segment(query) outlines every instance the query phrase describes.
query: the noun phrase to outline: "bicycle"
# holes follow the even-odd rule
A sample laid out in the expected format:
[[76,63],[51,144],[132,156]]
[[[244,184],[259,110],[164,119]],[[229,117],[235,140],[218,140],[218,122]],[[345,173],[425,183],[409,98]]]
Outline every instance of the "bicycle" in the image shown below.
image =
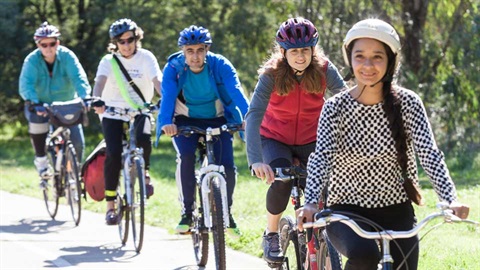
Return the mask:
[[[332,245],[324,229],[309,229],[305,232],[301,232],[297,229],[295,217],[289,216],[285,216],[280,219],[279,225],[280,233],[280,245],[284,253],[285,259],[281,266],[270,265],[270,267],[280,270],[290,269],[291,265],[295,269],[311,270],[328,269],[341,269],[341,256]],[[302,168],[296,165],[289,167],[280,167],[272,168],[275,174],[275,181],[289,182],[292,181],[291,200],[295,211],[301,207],[301,198],[303,194],[303,188],[301,182],[305,183],[307,172]],[[293,244],[294,250],[288,248]],[[294,259],[291,264],[290,259]]]
[[192,214],[193,226],[190,231],[192,238],[197,265],[203,268],[207,263],[208,259],[209,231],[213,234],[216,269],[226,269],[225,230],[229,225],[229,218],[225,172],[223,165],[215,165],[214,154],[213,149],[214,139],[219,136],[222,132],[228,132],[232,134],[243,129],[241,124],[227,124],[217,128],[208,128],[204,129],[193,126],[179,126],[177,135],[188,136],[194,134],[205,135],[204,139],[199,141],[198,148],[199,156],[198,161],[199,165],[195,173],[197,181],[197,189],[195,196],[194,210]]
[[[447,203],[438,203],[437,207],[441,211],[430,214],[418,223],[415,227],[408,231],[402,231],[382,230],[373,232],[365,231],[351,218],[345,215],[349,213],[339,211],[335,214],[332,210],[327,209],[315,214],[313,222],[307,222],[303,224],[303,228],[324,228],[333,222],[341,222],[349,227],[361,237],[380,241],[380,245],[383,253],[382,258],[378,265],[378,269],[387,270],[393,270],[393,259],[390,253],[390,241],[397,239],[409,238],[413,237],[419,233],[421,229],[425,227],[429,222],[437,218],[443,218],[445,222],[438,225],[437,226],[447,223],[469,223],[478,226],[479,222],[470,220],[462,219],[454,215],[452,210],[450,210]],[[405,261],[409,254],[408,252],[400,265],[401,266]],[[364,221],[369,221],[364,218],[360,218]]]
[[143,156],[143,149],[136,146],[136,132],[134,123],[135,117],[140,114],[147,115],[158,109],[154,106],[151,106],[147,104],[145,108],[137,110],[105,106],[105,113],[122,116],[128,118],[128,130],[129,137],[127,142],[126,133],[124,135],[122,157],[122,169],[123,185],[119,184],[117,189],[116,208],[118,212],[118,226],[119,234],[122,245],[125,245],[128,239],[130,224],[135,250],[138,254],[141,250],[143,245],[144,233],[145,210],[147,197],[146,193],[145,172],[145,162]]
[[[45,103],[41,106],[49,113],[50,121],[49,133],[46,140],[46,151],[49,163],[49,167],[53,169],[53,174],[49,179],[41,178],[41,182],[40,186],[42,190],[43,198],[48,212],[51,218],[55,219],[58,209],[60,197],[66,197],[69,205],[74,223],[78,227],[81,217],[81,199],[83,192],[83,185],[79,173],[79,168],[75,149],[73,143],[70,138],[70,132],[69,125],[59,122],[59,119],[55,119],[55,125],[52,124],[54,115],[51,106],[71,104],[79,101],[78,99],[65,102],[54,102],[50,105]],[[38,111],[32,106],[32,111]]]

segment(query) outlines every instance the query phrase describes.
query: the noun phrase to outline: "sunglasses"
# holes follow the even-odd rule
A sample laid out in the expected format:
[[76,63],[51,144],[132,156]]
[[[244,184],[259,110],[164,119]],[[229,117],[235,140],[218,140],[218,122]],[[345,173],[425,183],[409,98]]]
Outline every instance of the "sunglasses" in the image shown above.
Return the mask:
[[130,44],[136,40],[136,38],[135,37],[131,37],[127,39],[117,39],[117,42],[122,45],[129,44]]
[[57,41],[52,41],[54,42],[46,43],[39,43],[39,44],[42,48],[55,47],[57,45]]

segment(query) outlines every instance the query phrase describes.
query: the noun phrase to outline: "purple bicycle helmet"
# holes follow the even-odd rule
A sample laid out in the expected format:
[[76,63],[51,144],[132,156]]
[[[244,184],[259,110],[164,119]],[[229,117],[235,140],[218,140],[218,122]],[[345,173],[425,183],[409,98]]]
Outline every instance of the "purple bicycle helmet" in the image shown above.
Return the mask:
[[110,26],[109,31],[109,35],[111,39],[112,39],[128,31],[133,31],[136,36],[135,30],[137,29],[137,24],[133,21],[132,20],[127,18],[123,18],[116,21]]
[[313,47],[317,44],[318,40],[318,32],[313,23],[306,19],[301,17],[291,18],[281,24],[279,29],[276,35],[276,40],[282,48],[287,50],[293,48]]
[[191,25],[190,27],[186,28],[180,32],[178,42],[178,46],[181,47],[187,45],[205,44],[208,45],[212,44],[212,40],[209,31],[205,28],[201,26]]
[[61,34],[58,28],[52,25],[49,25],[47,21],[44,21],[40,26],[35,32],[34,35],[34,41],[37,43],[41,40],[45,38],[49,38],[53,37],[54,38],[58,38]]

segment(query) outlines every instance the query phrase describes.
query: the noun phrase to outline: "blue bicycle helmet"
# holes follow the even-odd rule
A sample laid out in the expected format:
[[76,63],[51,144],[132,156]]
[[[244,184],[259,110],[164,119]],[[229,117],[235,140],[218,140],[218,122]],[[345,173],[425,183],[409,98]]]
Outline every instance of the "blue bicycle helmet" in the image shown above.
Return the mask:
[[205,28],[201,26],[191,25],[190,27],[186,28],[180,32],[179,38],[178,41],[178,46],[181,47],[187,45],[205,44],[208,45],[212,44],[212,40],[209,31]]
[[35,32],[34,35],[34,41],[37,43],[41,40],[45,38],[49,38],[53,37],[54,38],[58,38],[61,34],[58,28],[52,25],[49,25],[47,21],[44,21],[40,26]]
[[306,19],[301,17],[289,19],[281,24],[278,31],[277,30],[276,40],[282,48],[287,50],[293,48],[297,48],[312,47],[316,45],[318,41],[318,32],[313,23]]
[[112,39],[128,31],[132,31],[136,34],[135,32],[137,28],[137,24],[133,21],[127,18],[123,18],[116,21],[110,26],[109,33],[110,38]]

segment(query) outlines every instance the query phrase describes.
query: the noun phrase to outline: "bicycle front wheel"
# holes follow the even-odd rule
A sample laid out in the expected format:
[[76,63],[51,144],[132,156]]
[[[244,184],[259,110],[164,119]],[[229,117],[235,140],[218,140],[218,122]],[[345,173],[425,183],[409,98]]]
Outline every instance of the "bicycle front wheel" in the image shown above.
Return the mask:
[[58,194],[59,181],[60,175],[54,169],[55,167],[56,153],[52,146],[48,146],[47,151],[47,155],[49,163],[50,169],[51,167],[53,173],[51,178],[47,180],[42,180],[41,186],[44,200],[47,210],[51,218],[54,219],[58,211],[59,199],[60,196]]
[[125,245],[128,239],[129,225],[130,217],[130,213],[128,205],[127,205],[125,193],[123,193],[120,184],[117,189],[116,208],[118,212],[118,229],[120,238],[122,245]]
[[325,230],[321,230],[318,234],[319,247],[316,254],[317,259],[317,263],[319,267],[319,270],[342,270],[342,260],[341,256],[331,243]]
[[211,210],[212,226],[213,238],[214,242],[214,246],[216,265],[216,269],[226,269],[226,262],[225,239],[225,232],[223,212],[223,206],[222,197],[219,180],[218,178],[213,178],[211,182],[211,189],[209,195],[209,201]]
[[209,246],[209,237],[208,230],[205,226],[203,219],[203,213],[201,209],[202,203],[200,189],[197,188],[198,194],[195,201],[195,210],[192,215],[193,223],[193,227],[191,233],[193,243],[194,253],[196,260],[198,266],[202,267],[206,266],[208,260]]
[[146,199],[145,186],[145,177],[142,159],[137,157],[132,161],[134,161],[130,172],[131,177],[130,181],[131,185],[132,196],[131,209],[131,218],[132,232],[134,244],[137,253],[139,253],[143,245],[144,227],[145,200]]
[[66,150],[63,169],[65,173],[64,176],[65,184],[65,188],[67,192],[67,199],[70,206],[72,216],[76,226],[80,223],[81,213],[81,200],[82,192],[75,150],[73,144],[68,144]]

